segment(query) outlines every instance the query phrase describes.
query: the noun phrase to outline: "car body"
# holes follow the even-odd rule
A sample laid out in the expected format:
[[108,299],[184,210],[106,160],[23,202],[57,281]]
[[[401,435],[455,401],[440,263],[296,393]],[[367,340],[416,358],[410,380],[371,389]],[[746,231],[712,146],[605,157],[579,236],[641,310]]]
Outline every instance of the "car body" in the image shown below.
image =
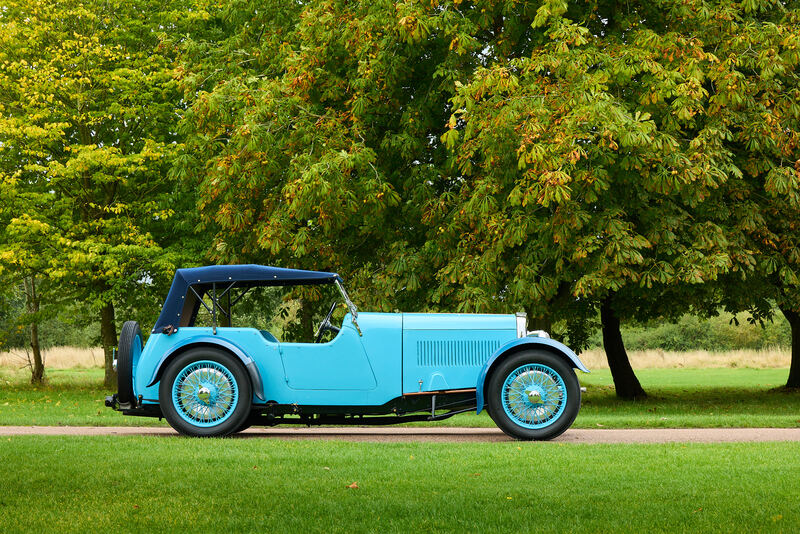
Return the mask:
[[[197,436],[224,436],[254,425],[299,424],[388,424],[416,420],[439,420],[458,413],[489,408],[490,415],[507,434],[520,439],[549,439],[569,428],[580,407],[580,388],[573,369],[589,372],[572,350],[541,332],[527,333],[525,314],[363,313],[355,308],[336,273],[287,269],[258,265],[234,265],[178,269],[160,315],[145,345],[138,325],[130,320],[123,325],[118,352],[118,393],[106,399],[106,404],[129,415],[164,417],[182,434]],[[272,333],[255,328],[229,326],[232,307],[251,287],[301,285],[334,284],[348,309],[339,329],[330,323],[336,302],[321,325],[315,343],[281,343]],[[194,326],[201,304],[212,316],[211,327]],[[325,329],[336,333],[332,340],[320,342]]]

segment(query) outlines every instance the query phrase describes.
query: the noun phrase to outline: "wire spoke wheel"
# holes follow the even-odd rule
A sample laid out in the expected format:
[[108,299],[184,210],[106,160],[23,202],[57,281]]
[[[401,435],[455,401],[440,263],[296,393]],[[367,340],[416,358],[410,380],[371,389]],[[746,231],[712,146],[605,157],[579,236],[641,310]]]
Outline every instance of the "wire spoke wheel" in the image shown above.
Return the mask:
[[528,428],[541,428],[548,425],[562,414],[566,406],[567,394],[563,379],[552,369],[542,364],[526,364],[513,371],[504,382],[502,392],[502,400],[505,413],[519,425]]
[[490,416],[505,433],[517,439],[530,440],[540,440],[551,439],[561,434],[572,424],[580,408],[580,387],[572,367],[562,358],[554,354],[536,350],[529,350],[510,355],[495,368],[487,382],[487,400]]
[[232,373],[224,366],[216,362],[205,360],[192,363],[181,370],[173,383],[172,394],[173,403],[179,415],[189,423],[200,426],[211,426],[219,424],[231,416],[235,408],[239,395],[238,386]]
[[203,348],[187,351],[170,363],[161,380],[159,391],[162,412],[171,426],[183,434],[193,436],[223,436],[236,432],[249,417],[252,399],[252,387],[244,367],[238,359],[224,351]]

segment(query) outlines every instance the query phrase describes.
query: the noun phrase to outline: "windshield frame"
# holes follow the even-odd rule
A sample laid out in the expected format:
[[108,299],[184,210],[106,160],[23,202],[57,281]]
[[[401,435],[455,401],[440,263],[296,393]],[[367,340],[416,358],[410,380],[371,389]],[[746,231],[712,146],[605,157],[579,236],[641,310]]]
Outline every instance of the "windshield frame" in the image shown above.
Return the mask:
[[350,312],[354,321],[358,318],[358,312],[356,307],[349,297],[342,283],[338,279],[333,282],[339,290]]

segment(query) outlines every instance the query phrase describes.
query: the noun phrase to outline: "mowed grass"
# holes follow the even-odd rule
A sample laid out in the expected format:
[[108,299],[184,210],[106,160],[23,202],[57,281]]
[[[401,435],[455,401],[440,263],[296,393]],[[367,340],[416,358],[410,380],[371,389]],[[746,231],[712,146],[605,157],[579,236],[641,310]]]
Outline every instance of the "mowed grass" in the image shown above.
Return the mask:
[[795,532],[800,523],[799,488],[796,478],[800,465],[796,443],[766,443],[699,445],[571,445],[548,443],[362,443],[252,439],[201,439],[141,437],[58,437],[22,436],[2,439],[0,474],[5,489],[0,496],[0,523],[4,532],[346,532],[657,532]]
[[29,383],[29,373],[24,370],[15,370],[0,368],[0,425],[23,425],[140,426],[167,425],[157,419],[137,417],[127,417],[106,407],[104,403],[105,396],[113,393],[103,388],[103,370],[98,368],[62,369],[51,369],[47,371],[48,383],[43,386],[34,386]]
[[610,372],[604,369],[587,374],[579,373],[579,378],[586,389],[577,426],[618,428],[635,427],[800,427],[800,391],[786,390],[783,386],[788,375],[788,369],[712,368],[708,369],[644,369],[636,372],[648,396],[645,400],[623,401],[616,397]]
[[[640,401],[621,401],[615,397],[610,371],[601,369],[588,374],[578,373],[579,380],[588,389],[583,395],[582,407],[574,428],[719,427],[800,427],[800,392],[781,389],[789,372],[785,369],[711,368],[707,369],[643,369],[636,372],[650,397]],[[47,425],[154,426],[167,424],[156,419],[124,416],[104,406],[104,397],[112,392],[102,389],[102,369],[53,369],[48,372],[49,384],[42,387],[30,386],[25,371],[0,369],[0,425]],[[495,423],[484,413],[480,415],[465,414],[435,423],[416,423],[417,426],[459,426],[492,427]]]

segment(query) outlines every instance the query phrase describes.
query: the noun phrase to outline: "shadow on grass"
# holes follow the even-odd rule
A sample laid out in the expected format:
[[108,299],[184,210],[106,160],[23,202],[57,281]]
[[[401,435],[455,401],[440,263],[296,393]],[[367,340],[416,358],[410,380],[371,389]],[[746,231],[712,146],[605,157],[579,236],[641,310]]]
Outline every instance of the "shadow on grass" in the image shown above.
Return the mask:
[[740,387],[720,387],[682,388],[648,388],[647,398],[630,401],[617,398],[613,386],[594,386],[582,396],[582,407],[592,406],[601,409],[621,408],[634,409],[645,406],[656,407],[661,406],[666,407],[671,406],[683,409],[701,408],[718,406],[763,408],[772,410],[780,409],[800,411],[800,390],[782,387],[778,388]]
[[751,427],[800,427],[800,392],[783,388],[749,387],[648,388],[648,398],[631,401],[622,400],[616,397],[613,387],[605,386],[590,387],[584,395],[580,414],[575,425],[581,427]]

